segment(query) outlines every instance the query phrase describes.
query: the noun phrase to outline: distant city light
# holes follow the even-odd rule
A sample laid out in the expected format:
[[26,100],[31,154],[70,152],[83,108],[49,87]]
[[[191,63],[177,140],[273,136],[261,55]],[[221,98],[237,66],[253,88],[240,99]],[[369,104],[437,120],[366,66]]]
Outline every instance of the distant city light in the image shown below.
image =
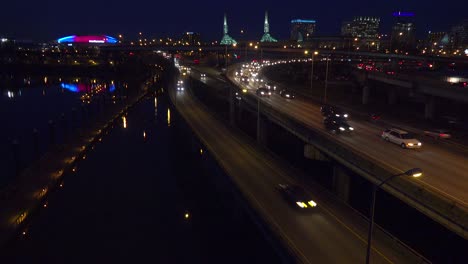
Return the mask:
[[405,12],[397,11],[399,12],[395,12],[394,11],[393,16],[398,17],[413,17],[415,14],[412,12]]
[[465,49],[464,53],[466,54],[464,55],[468,55],[468,49]]

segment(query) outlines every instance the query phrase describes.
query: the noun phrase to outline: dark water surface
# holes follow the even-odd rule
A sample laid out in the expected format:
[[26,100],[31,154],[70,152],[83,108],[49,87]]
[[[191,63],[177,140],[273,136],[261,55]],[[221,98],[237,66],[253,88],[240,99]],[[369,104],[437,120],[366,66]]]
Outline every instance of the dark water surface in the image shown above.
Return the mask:
[[47,204],[32,220],[24,236],[19,238],[3,250],[4,259],[0,263],[278,263],[278,257],[234,196],[225,175],[211,163],[206,152],[200,153],[201,146],[167,102],[165,95],[157,97],[149,96],[128,113],[125,119],[119,120],[107,136],[79,163],[76,174],[65,175],[63,187],[49,196]]

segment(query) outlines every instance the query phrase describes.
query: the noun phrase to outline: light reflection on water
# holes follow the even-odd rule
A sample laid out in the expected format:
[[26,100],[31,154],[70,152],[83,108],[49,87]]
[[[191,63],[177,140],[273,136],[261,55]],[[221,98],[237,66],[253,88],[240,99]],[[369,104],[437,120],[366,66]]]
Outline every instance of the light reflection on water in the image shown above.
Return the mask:
[[167,110],[167,124],[169,128],[171,125],[171,112],[169,108]]

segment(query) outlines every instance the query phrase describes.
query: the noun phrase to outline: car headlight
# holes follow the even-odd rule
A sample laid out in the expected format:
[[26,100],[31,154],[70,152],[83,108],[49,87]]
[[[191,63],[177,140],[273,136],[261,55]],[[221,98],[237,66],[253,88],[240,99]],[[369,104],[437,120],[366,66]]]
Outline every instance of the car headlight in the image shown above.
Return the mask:
[[421,146],[423,144],[420,142],[418,142],[418,146]]
[[353,131],[355,129],[353,127],[349,127],[349,130]]
[[337,117],[341,116],[339,114],[335,114],[336,118]]
[[244,93],[247,93],[247,89],[243,88],[245,89],[242,89],[243,94]]
[[303,202],[297,201],[299,202],[296,202],[297,205],[302,208],[307,208],[307,204]]
[[289,98],[291,96],[288,94],[284,95]]
[[340,132],[341,131],[345,131],[345,128],[341,127],[339,127]]
[[261,95],[264,95],[264,92],[262,90]]
[[415,144],[411,143],[406,144],[409,146],[413,146]]
[[348,114],[346,114],[342,115],[346,118],[348,117]]
[[271,95],[273,93],[269,92],[268,91],[268,95]]
[[317,205],[317,203],[312,200],[311,200],[307,203],[312,207],[316,207]]

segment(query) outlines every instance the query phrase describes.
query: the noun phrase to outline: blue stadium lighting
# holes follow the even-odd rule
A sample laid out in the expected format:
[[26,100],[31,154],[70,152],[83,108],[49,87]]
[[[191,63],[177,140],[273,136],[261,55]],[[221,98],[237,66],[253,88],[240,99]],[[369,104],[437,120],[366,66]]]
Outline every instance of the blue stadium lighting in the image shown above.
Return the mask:
[[111,92],[111,93],[115,91],[116,89],[115,84],[110,84],[109,88],[109,92]]
[[416,15],[412,12],[405,12],[397,11],[399,12],[394,12],[393,15],[395,17],[413,17]]
[[291,23],[316,23],[316,21],[314,20],[310,20],[298,19],[294,19],[296,20],[291,20]]
[[107,43],[109,43],[114,44],[118,42],[119,41],[115,38],[110,36],[105,36],[106,38]]
[[79,92],[78,86],[77,84],[73,84],[61,83],[61,87],[64,89],[66,89],[70,91],[75,93],[78,92]]
[[73,42],[76,36],[77,35],[71,35],[73,36],[69,36],[63,37],[58,39],[58,43],[64,43]]

